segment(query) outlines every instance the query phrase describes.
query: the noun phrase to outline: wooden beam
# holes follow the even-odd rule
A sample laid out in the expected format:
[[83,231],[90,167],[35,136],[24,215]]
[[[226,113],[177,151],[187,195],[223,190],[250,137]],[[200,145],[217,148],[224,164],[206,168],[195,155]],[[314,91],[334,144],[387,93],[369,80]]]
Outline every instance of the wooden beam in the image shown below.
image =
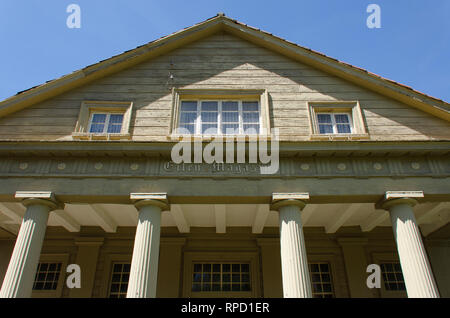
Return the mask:
[[216,226],[216,233],[226,233],[226,205],[222,204],[215,204],[214,207],[215,218]]
[[189,233],[190,231],[190,226],[186,219],[183,211],[181,206],[177,204],[172,204],[171,207],[170,214],[171,214],[176,225],[180,233]]
[[8,217],[15,223],[21,224],[23,218],[24,212],[23,214],[24,209],[20,209],[23,211],[19,211],[19,208],[13,203],[0,203],[0,212],[1,212]]
[[315,204],[307,204],[301,213],[301,217],[303,226],[305,226],[309,220],[312,215],[317,212],[317,211],[320,206],[321,205]]
[[60,225],[62,226],[70,232],[79,232],[80,230],[80,224],[67,213],[69,212],[62,210],[56,210],[52,212],[52,217],[55,218],[56,222]]
[[376,213],[365,222],[364,223],[360,225],[362,231],[365,232],[369,232],[375,228],[375,227],[389,219],[389,215],[388,211],[382,210],[376,210]]
[[444,211],[446,212],[439,215],[439,220],[436,222],[431,223],[433,224],[424,224],[420,225],[420,227],[422,235],[426,237],[442,227],[446,225],[450,222],[450,214],[448,211]]
[[262,233],[269,214],[270,212],[270,206],[266,204],[259,204],[261,205],[257,205],[255,217],[252,228],[252,233],[256,234],[260,234]]
[[443,209],[450,208],[450,204],[447,202],[440,202],[423,214],[416,220],[418,225],[419,224],[430,223],[432,219],[442,211]]
[[343,211],[339,211],[337,217],[325,226],[325,229],[326,233],[335,233],[340,227],[344,225],[347,220],[351,217],[358,211],[362,209],[363,205],[361,204],[346,204]]
[[101,205],[95,204],[91,204],[93,205],[89,205],[90,213],[91,217],[95,220],[100,227],[102,227],[105,232],[114,233],[115,233],[117,229],[117,225],[113,219],[112,219]]

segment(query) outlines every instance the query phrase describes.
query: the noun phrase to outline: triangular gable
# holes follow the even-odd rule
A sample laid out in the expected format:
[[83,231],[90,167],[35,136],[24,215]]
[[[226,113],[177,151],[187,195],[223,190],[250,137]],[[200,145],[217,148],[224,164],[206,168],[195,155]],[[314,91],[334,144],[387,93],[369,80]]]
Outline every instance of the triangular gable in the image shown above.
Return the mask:
[[251,27],[222,15],[218,15],[205,21],[126,52],[89,66],[70,74],[22,92],[1,102],[0,103],[0,116],[6,115],[91,82],[98,79],[125,69],[183,46],[190,43],[207,37],[218,32],[225,31],[258,45],[279,53],[295,60],[344,79],[348,81],[404,103],[443,119],[450,121],[450,103],[437,99],[416,91],[408,87],[384,78],[357,67],[350,65],[298,45],[258,29]]

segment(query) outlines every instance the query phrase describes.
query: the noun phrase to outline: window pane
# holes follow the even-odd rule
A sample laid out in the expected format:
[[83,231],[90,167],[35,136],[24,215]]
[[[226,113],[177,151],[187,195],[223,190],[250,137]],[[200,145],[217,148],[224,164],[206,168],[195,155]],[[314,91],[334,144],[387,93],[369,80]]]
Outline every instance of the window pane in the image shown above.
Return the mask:
[[202,127],[202,134],[217,134],[217,124],[203,124]]
[[249,113],[244,112],[243,115],[243,122],[246,123],[258,123],[259,121],[259,113],[257,112],[253,112]]
[[202,112],[201,115],[201,119],[202,123],[216,123],[218,118],[218,113],[216,112]]
[[320,134],[331,134],[333,133],[333,129],[332,125],[319,125],[319,130]]
[[104,129],[104,124],[92,124],[90,128],[90,133],[102,133]]
[[93,114],[92,119],[92,123],[105,123],[106,119],[106,114]]
[[332,297],[334,296],[331,279],[330,265],[328,263],[324,263],[315,263],[309,264],[310,275],[313,289],[313,297],[323,298],[326,297]]
[[193,112],[182,112],[180,115],[180,123],[194,123],[195,120],[197,116],[197,113]]
[[337,124],[337,129],[338,133],[351,133],[351,129],[349,124]]
[[317,114],[317,118],[319,123],[327,123],[331,124],[332,123],[331,119],[331,115],[329,114]]
[[239,134],[239,124],[223,124],[222,127],[222,133],[225,134]]
[[180,110],[183,111],[197,111],[197,102],[195,101],[182,101],[181,104]]
[[223,102],[222,105],[222,111],[238,111],[238,102],[230,101],[226,102]]
[[244,124],[243,126],[245,135],[246,134],[258,134],[259,132],[259,124]]
[[244,102],[242,103],[243,109],[243,111],[258,111],[258,102],[254,101],[256,102]]
[[349,123],[348,115],[344,114],[337,114],[336,116],[335,114],[335,119],[336,123]]
[[123,114],[111,114],[110,117],[110,121],[108,122],[115,124],[122,124],[123,120]]
[[239,122],[239,113],[237,112],[223,112],[222,115],[222,122],[228,122],[226,123],[233,122]]
[[39,263],[38,266],[33,285],[33,290],[56,290],[60,272],[58,268],[59,263]]
[[201,103],[201,110],[204,111],[218,111],[218,102],[216,101],[206,101]]
[[126,296],[128,285],[129,278],[130,264],[128,263],[117,263],[113,265],[112,270],[111,283],[109,291],[109,298],[123,298]]
[[[192,291],[197,292],[203,291],[204,292],[218,292],[241,291],[251,291],[251,279],[249,271],[249,264],[247,263],[242,264],[238,263],[233,263],[229,264],[223,263],[195,263],[194,268],[192,284]],[[200,271],[198,273],[194,270]]]
[[177,133],[180,134],[193,134],[195,133],[195,129],[194,124],[180,124],[179,128],[177,129]]
[[108,129],[108,133],[120,133],[121,131],[121,129],[122,125],[121,124],[117,125],[118,124],[111,124],[110,122]]

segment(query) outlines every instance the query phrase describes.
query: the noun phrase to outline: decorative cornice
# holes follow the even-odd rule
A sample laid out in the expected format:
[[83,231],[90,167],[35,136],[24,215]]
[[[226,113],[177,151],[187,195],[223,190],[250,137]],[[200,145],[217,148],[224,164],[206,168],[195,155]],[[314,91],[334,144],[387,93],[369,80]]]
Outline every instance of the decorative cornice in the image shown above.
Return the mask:
[[440,156],[422,156],[416,157],[310,157],[280,158],[279,170],[274,174],[260,174],[261,165],[253,163],[186,163],[176,164],[168,159],[157,157],[144,158],[140,157],[27,157],[10,158],[0,157],[0,177],[59,177],[82,178],[111,177],[116,178],[129,177],[133,178],[152,177],[171,178],[216,177],[237,178],[241,177],[312,178],[360,178],[383,177],[401,178],[410,177],[426,177],[441,178],[450,177],[450,159]]

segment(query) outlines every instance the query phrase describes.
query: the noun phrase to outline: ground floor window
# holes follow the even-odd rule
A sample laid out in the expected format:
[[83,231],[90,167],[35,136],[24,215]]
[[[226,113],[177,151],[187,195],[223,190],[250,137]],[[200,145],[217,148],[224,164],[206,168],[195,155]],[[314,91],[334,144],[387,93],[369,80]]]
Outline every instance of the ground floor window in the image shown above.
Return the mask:
[[43,262],[38,264],[38,266],[33,286],[33,290],[46,291],[56,290],[58,286],[59,279],[62,265],[60,262],[56,263]]
[[247,292],[251,291],[250,268],[250,263],[194,263],[193,266],[192,292],[212,292],[243,291]]
[[129,263],[113,263],[112,271],[111,276],[109,294],[109,298],[126,298],[130,272],[131,264]]
[[332,283],[330,264],[326,262],[320,262],[316,263],[309,263],[309,269],[311,277],[312,289],[314,299],[315,298],[334,298],[334,293]]
[[406,291],[406,289],[400,263],[396,262],[391,262],[389,263],[384,263],[380,264],[385,289],[388,291]]

